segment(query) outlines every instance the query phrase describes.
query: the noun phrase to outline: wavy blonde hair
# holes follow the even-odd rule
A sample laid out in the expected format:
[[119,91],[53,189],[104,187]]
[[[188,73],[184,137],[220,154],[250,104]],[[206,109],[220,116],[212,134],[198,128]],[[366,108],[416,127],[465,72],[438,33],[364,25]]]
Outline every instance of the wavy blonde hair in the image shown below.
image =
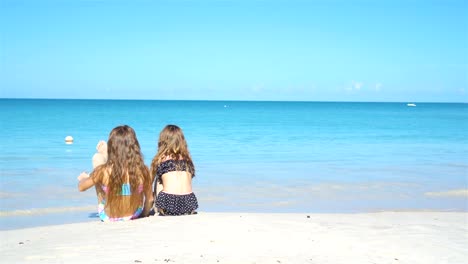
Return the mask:
[[167,125],[161,132],[159,137],[157,154],[154,157],[151,164],[151,174],[154,178],[156,176],[158,165],[164,161],[169,159],[178,160],[185,160],[187,163],[187,171],[192,173],[192,177],[195,171],[194,167],[182,129],[175,125]]
[[[129,209],[135,210],[142,204],[142,195],[138,191],[140,183],[145,188],[151,187],[151,179],[148,168],[144,163],[143,156],[134,130],[126,125],[115,127],[110,133],[108,141],[108,159],[106,163],[96,168],[93,174],[95,181],[103,184],[103,179],[104,175],[108,175],[108,181],[107,186],[108,190],[107,194],[102,193],[106,199],[106,207],[112,217],[120,216],[121,212],[126,211]],[[131,190],[130,200],[121,195],[122,189],[122,185],[127,182],[127,177]]]

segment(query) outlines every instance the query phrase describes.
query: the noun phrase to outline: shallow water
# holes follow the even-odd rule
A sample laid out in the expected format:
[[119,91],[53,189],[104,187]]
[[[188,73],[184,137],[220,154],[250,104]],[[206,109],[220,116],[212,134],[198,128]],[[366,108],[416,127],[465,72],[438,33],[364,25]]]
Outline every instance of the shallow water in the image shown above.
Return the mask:
[[[200,201],[200,211],[289,212],[353,212],[383,210],[468,210],[467,195],[446,191],[468,189],[468,104],[417,103],[417,107],[407,107],[405,103],[362,103],[175,101],[77,100],[18,100],[0,99],[0,118],[3,135],[0,139],[0,223],[2,229],[62,222],[95,220],[93,207],[96,200],[93,192],[78,193],[76,177],[82,170],[91,171],[91,158],[98,140],[105,140],[113,127],[126,123],[136,130],[147,165],[155,153],[158,134],[166,124],[178,124],[184,131],[197,169],[193,187]],[[68,135],[74,136],[74,144],[66,145],[63,139]]]

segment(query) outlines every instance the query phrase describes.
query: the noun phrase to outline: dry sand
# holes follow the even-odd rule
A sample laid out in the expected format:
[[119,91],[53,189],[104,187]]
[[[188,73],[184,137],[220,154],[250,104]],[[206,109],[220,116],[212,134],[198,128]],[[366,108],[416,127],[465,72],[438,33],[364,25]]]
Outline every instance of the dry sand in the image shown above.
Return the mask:
[[410,263],[437,263],[464,264],[468,263],[468,213],[444,212],[383,212],[379,213],[345,214],[262,214],[240,213],[202,213],[192,216],[168,217],[151,217],[135,221],[111,223],[93,222],[4,231],[0,232],[1,245],[0,254],[2,263],[274,263]]

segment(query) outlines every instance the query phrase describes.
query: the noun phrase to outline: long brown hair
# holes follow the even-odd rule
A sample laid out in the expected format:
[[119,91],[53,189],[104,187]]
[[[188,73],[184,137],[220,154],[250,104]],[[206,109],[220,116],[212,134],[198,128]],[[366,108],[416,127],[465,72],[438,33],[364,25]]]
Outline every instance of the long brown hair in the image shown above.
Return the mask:
[[182,160],[186,161],[187,167],[187,171],[192,173],[192,177],[195,171],[191,157],[189,152],[187,143],[184,136],[182,129],[175,125],[167,125],[160,133],[158,144],[158,149],[157,153],[154,157],[151,164],[151,175],[155,177],[157,170],[159,164],[168,159],[178,160]]
[[[97,181],[102,184],[103,176],[108,175],[106,207],[108,209],[111,216],[116,216],[129,209],[135,210],[142,202],[142,196],[138,191],[140,183],[144,187],[151,186],[151,178],[147,167],[144,162],[139,143],[137,139],[135,131],[127,125],[115,127],[110,133],[108,143],[108,159],[106,163],[96,168],[95,173]],[[122,199],[122,185],[129,182],[131,190],[130,199]]]

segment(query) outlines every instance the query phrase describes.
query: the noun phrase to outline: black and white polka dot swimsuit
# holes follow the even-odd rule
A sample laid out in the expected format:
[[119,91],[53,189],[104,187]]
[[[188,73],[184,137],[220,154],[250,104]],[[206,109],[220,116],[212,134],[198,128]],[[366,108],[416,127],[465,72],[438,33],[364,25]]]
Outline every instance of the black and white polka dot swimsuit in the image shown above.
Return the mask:
[[[171,194],[161,191],[158,195],[155,204],[159,211],[160,215],[177,215],[192,214],[196,213],[195,211],[198,207],[197,199],[194,193],[179,195],[175,194]],[[182,160],[167,160],[158,165],[156,176],[157,176],[156,180],[162,183],[162,175],[169,172],[176,171],[186,171],[192,174],[192,178],[195,176],[195,172],[194,168],[193,163]]]

